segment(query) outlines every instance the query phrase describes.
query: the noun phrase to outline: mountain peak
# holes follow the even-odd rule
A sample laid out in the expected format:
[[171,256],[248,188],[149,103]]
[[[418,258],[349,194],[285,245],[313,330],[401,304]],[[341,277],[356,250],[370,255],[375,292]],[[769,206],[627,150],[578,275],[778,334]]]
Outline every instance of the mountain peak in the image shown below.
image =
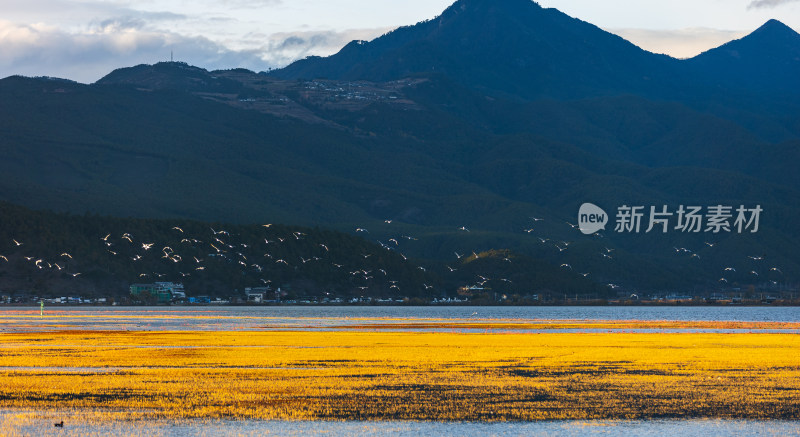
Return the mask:
[[509,10],[521,7],[529,7],[534,6],[538,8],[541,8],[539,4],[531,0],[506,0],[499,2],[495,0],[459,0],[452,5],[448,9],[460,10],[473,9],[481,9],[489,7],[505,10]]
[[120,85],[148,89],[168,89],[188,91],[192,92],[197,91],[237,93],[241,88],[241,84],[237,82],[215,76],[203,68],[193,66],[183,62],[161,62],[151,65],[143,64],[131,67],[117,69],[97,81],[97,85]]
[[792,45],[796,46],[800,40],[800,35],[790,27],[775,19],[771,19],[749,35],[742,39],[742,41],[753,41],[753,44],[790,46]]
[[[736,51],[737,53],[746,52],[751,55],[762,55],[773,50],[779,50],[786,54],[790,54],[797,53],[800,48],[800,35],[790,27],[775,19],[771,19],[763,25],[748,35],[740,39],[732,41],[721,46],[706,53],[712,53],[716,51]],[[775,53],[776,56],[781,53]]]
[[796,89],[800,75],[800,34],[778,20],[772,19],[745,37],[732,41],[703,53],[689,61],[714,80],[734,84],[744,84],[755,89],[788,91],[790,89]]
[[270,74],[281,79],[314,78],[385,81],[426,74],[443,75],[471,87],[529,98],[548,96],[575,98],[594,94],[598,89],[626,92],[647,87],[663,69],[663,58],[645,51],[622,39],[586,22],[570,17],[555,9],[543,8],[533,0],[457,0],[437,18],[398,29],[370,42],[351,43],[332,57],[304,59]]
[[753,32],[754,34],[759,33],[765,32],[776,33],[786,33],[794,35],[798,34],[790,27],[780,21],[776,19],[770,19],[763,25]]
[[499,16],[508,17],[524,17],[531,13],[542,9],[539,4],[531,0],[505,0],[501,1],[491,0],[458,0],[449,7],[438,17],[440,21],[448,21],[454,19],[458,19],[464,16],[476,16],[482,19],[486,19]]

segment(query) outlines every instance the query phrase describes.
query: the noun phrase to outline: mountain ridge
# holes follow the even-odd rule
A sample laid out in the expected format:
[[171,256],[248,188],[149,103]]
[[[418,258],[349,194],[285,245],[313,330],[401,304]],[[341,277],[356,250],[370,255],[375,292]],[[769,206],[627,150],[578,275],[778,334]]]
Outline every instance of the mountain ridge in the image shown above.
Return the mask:
[[724,83],[726,87],[776,91],[799,83],[793,72],[800,71],[800,59],[794,54],[800,50],[800,40],[788,38],[798,34],[777,20],[771,20],[741,40],[758,40],[758,46],[780,45],[783,51],[773,50],[771,62],[791,65],[791,71],[783,73],[765,69],[773,74],[759,74],[753,79],[751,70],[763,65],[763,58],[755,54],[734,64],[727,63],[715,54],[738,44],[733,41],[687,60],[679,60],[647,51],[618,36],[552,8],[543,8],[536,3],[524,0],[506,2],[462,1],[453,4],[436,18],[397,29],[371,41],[353,41],[330,57],[309,57],[267,74],[282,79],[316,79],[387,81],[417,74],[443,73],[473,87],[525,98],[580,98],[626,92],[663,97],[682,92],[695,92],[724,76],[732,69],[747,67],[748,72]]

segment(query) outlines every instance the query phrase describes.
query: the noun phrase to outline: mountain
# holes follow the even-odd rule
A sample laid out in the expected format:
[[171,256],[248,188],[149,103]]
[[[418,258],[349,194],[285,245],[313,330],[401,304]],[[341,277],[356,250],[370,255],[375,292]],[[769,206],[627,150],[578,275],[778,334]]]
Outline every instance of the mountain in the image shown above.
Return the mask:
[[283,79],[312,78],[383,81],[394,80],[417,74],[440,73],[470,86],[524,98],[549,97],[570,98],[652,90],[655,82],[662,88],[670,86],[676,73],[670,58],[646,52],[627,41],[587,23],[568,16],[555,9],[545,9],[530,0],[493,1],[489,0],[459,0],[435,19],[400,28],[370,42],[354,41],[333,56],[326,58],[313,57],[298,61],[283,69],[270,72],[271,76]]
[[705,77],[727,87],[742,87],[754,90],[796,94],[800,93],[800,34],[784,24],[774,19],[769,21],[752,33],[741,39],[730,42],[701,54],[687,61],[690,66]]
[[98,85],[108,84],[142,86],[148,89],[165,89],[192,92],[200,91],[210,93],[239,93],[243,88],[242,84],[234,80],[213,76],[206,70],[180,62],[166,62],[153,65],[138,65],[133,67],[117,69],[99,80]]
[[[476,271],[454,265],[466,254],[514,253],[555,269],[571,267],[600,284],[617,283],[627,288],[670,289],[693,286],[716,291],[725,285],[770,290],[795,284],[800,276],[794,220],[800,213],[800,178],[794,168],[800,156],[800,101],[774,67],[751,84],[712,73],[730,62],[759,63],[762,55],[792,63],[793,34],[775,22],[742,40],[756,48],[738,49],[741,59],[710,52],[688,62],[652,54],[589,24],[525,0],[504,1],[461,0],[433,20],[399,29],[371,42],[352,43],[333,57],[308,59],[267,75],[240,69],[213,71],[173,62],[118,69],[91,86],[42,78],[9,77],[0,81],[0,199],[32,208],[127,217],[321,226],[359,235],[395,249],[403,242],[402,252],[467,279]],[[632,234],[613,232],[617,207],[625,205],[676,209],[681,205],[762,206],[764,213],[758,234],[669,232]],[[583,202],[601,205],[612,219],[604,233],[585,237],[572,226]],[[773,91],[758,92],[759,80],[771,80]],[[738,274],[723,273],[733,265]]]
[[554,9],[546,9],[529,0],[496,1],[484,0],[459,0],[435,19],[400,28],[372,41],[353,41],[336,54],[326,58],[310,57],[268,74],[283,79],[394,80],[413,75],[441,73],[471,87],[518,98],[533,99],[545,97],[568,99],[628,93],[661,98],[690,98],[699,93],[706,94],[721,86],[728,90],[793,92],[800,87],[800,35],[777,20],[771,20],[747,37],[729,43],[688,60],[680,60],[648,52],[617,36]]

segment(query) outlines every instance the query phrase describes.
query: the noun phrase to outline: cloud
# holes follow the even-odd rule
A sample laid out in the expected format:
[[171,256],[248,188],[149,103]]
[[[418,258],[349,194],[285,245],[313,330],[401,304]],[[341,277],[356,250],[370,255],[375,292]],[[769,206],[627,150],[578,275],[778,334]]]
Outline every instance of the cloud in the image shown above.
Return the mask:
[[250,38],[266,39],[267,43],[262,47],[265,57],[273,64],[277,66],[284,66],[295,60],[311,56],[326,56],[336,53],[347,44],[354,40],[371,40],[392,30],[392,27],[383,27],[379,28],[353,29],[342,31],[313,31],[278,33],[268,35],[252,34]]
[[69,32],[59,28],[42,24],[18,24],[0,20],[0,77],[18,74],[32,76],[50,76],[66,78],[86,83],[94,82],[114,69],[144,63],[153,63],[169,59],[172,51],[178,60],[209,69],[242,67],[257,70],[264,70],[271,65],[262,58],[262,53],[257,50],[231,50],[204,37],[189,37],[169,32],[145,29],[141,22],[127,17],[99,22],[82,32]]
[[97,0],[3,0],[3,19],[21,23],[45,22],[52,23],[58,23],[62,26],[73,26],[96,20],[100,17],[134,17],[150,23],[184,20],[188,17],[184,14],[167,11],[151,11],[132,9],[126,6],[126,2],[113,2]]
[[256,9],[271,6],[279,5],[284,2],[281,0],[217,0],[216,3],[219,4],[223,4],[228,7],[232,8],[249,9]]
[[[253,32],[227,41],[216,41],[204,36],[189,36],[151,26],[154,16],[131,13],[91,22],[76,30],[41,23],[23,24],[0,20],[0,78],[17,74],[29,76],[50,76],[70,79],[85,83],[92,83],[117,68],[169,60],[172,52],[177,60],[208,69],[248,68],[257,72],[284,66],[294,61],[311,55],[326,56],[335,53],[352,40],[372,39],[393,29],[383,28],[289,32],[269,34]],[[156,16],[168,20],[181,18],[168,14]],[[132,12],[120,9],[115,12]]]
[[689,58],[733,40],[744,36],[749,32],[723,30],[703,28],[688,28],[690,29],[668,30],[626,29],[605,29],[610,32],[620,36],[646,50],[656,53],[667,54],[676,58]]
[[780,6],[784,4],[793,3],[800,1],[800,0],[754,0],[748,5],[748,9],[772,8]]

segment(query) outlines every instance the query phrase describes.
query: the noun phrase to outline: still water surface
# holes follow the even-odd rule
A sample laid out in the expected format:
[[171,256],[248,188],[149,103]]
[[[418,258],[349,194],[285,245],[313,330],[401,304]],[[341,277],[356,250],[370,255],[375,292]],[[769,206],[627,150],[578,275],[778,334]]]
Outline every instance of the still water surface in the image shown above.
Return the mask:
[[0,307],[0,332],[39,331],[43,329],[99,329],[166,330],[299,329],[310,330],[331,329],[336,327],[369,323],[389,323],[431,320],[483,322],[490,321],[601,321],[608,320],[695,321],[772,322],[800,323],[800,309],[793,307],[396,307],[362,306],[267,306],[263,307],[46,307],[41,317],[39,308]]
[[[731,436],[800,436],[800,422],[784,421],[704,420],[596,421],[557,421],[521,423],[517,422],[505,423],[376,422],[276,421],[219,421],[200,420],[175,422],[159,421],[114,421],[98,424],[88,424],[78,418],[59,416],[55,414],[23,413],[0,410],[0,425],[12,435],[41,436],[63,435],[100,436],[126,436],[135,435],[158,436],[298,436],[320,435],[334,437],[367,436],[415,436],[496,436],[500,437],[529,436],[557,437],[564,436],[615,436],[619,435],[700,437]],[[55,428],[52,423],[64,420],[64,428]]]

